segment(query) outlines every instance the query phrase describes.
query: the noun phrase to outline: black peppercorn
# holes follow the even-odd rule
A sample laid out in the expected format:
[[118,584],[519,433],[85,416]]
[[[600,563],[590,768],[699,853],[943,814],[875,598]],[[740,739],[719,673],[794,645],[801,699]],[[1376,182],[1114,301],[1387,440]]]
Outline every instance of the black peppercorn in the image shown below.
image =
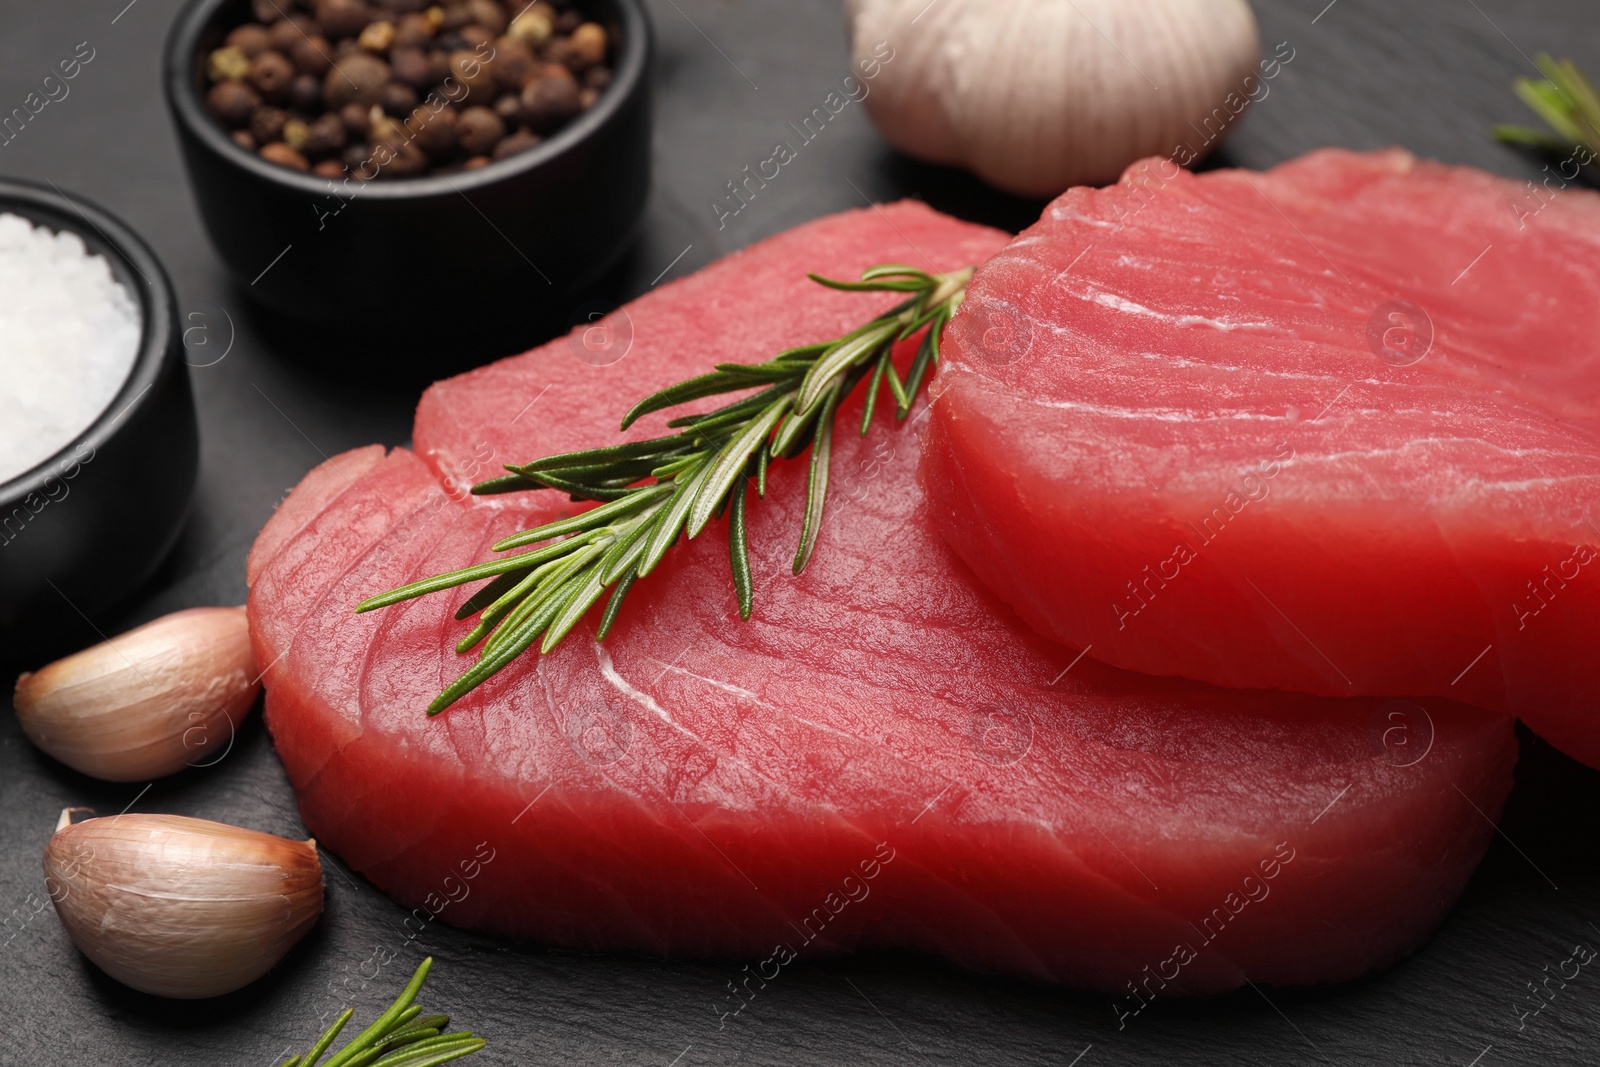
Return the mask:
[[379,92],[389,79],[389,67],[384,61],[364,52],[355,51],[338,58],[325,76],[323,87],[324,97],[330,107],[341,107],[353,101],[369,105],[376,103]]
[[457,144],[456,126],[458,117],[454,109],[446,105],[436,110],[423,106],[415,109],[404,123],[414,136],[415,143],[433,159],[443,159],[453,154]]
[[309,164],[303,155],[284,142],[274,142],[263,146],[259,151],[260,156],[270,162],[304,172],[309,170]]
[[321,34],[298,39],[290,48],[289,55],[296,69],[300,72],[320,76],[326,73],[332,62],[332,45]]
[[397,22],[394,47],[415,47],[428,43],[433,36],[434,28],[432,22],[423,14],[405,14]]
[[261,97],[246,82],[226,81],[215,84],[207,93],[207,104],[213,115],[229,127],[240,127],[248,122],[252,113],[261,103]]
[[553,64],[546,66],[542,74],[527,83],[521,94],[524,121],[536,132],[550,133],[575,116],[581,109],[580,91],[575,80],[566,68]]
[[400,118],[409,116],[418,103],[416,91],[409,86],[397,81],[390,81],[381,87],[378,98],[378,104],[389,115]]
[[249,128],[257,143],[264,144],[283,139],[284,126],[289,116],[284,110],[273,106],[263,106],[257,108],[250,117]]
[[542,68],[542,64],[528,45],[511,37],[500,37],[494,43],[494,56],[493,71],[500,88],[514,92],[519,91],[525,83],[534,73]]
[[320,110],[322,103],[321,79],[312,74],[298,74],[290,84],[289,101],[294,108],[303,112],[310,113]]
[[542,138],[524,129],[508,135],[495,146],[492,155],[494,160],[501,160],[541,144]]
[[332,155],[344,147],[347,138],[343,124],[337,115],[327,112],[311,123],[302,149],[305,154],[313,158],[319,158]]
[[505,135],[506,127],[501,118],[493,111],[485,107],[473,106],[462,111],[456,125],[456,138],[462,150],[469,155],[487,155]]
[[462,48],[473,51],[485,56],[490,54],[486,46],[491,44],[494,39],[494,34],[484,27],[476,24],[471,24],[461,29],[458,33]]
[[505,8],[495,0],[467,0],[466,6],[473,23],[484,28],[493,35],[503,33],[507,27],[509,19]]
[[507,93],[496,99],[492,107],[495,113],[508,125],[514,125],[520,121],[522,108],[520,97],[512,93]]
[[305,14],[295,13],[280,21],[273,23],[268,29],[270,47],[281,52],[288,53],[293,47],[295,43],[307,37],[320,35],[320,30]]
[[[360,140],[356,140],[346,145],[338,158],[345,167],[353,172],[359,172],[363,165],[373,153],[370,145]],[[370,174],[364,176],[370,178]]]
[[419,91],[427,88],[435,83],[434,68],[427,55],[422,49],[414,46],[394,47],[390,54],[392,73],[395,79]]
[[603,26],[586,18],[573,0],[267,0],[251,0],[259,21],[233,27],[221,45],[202,53],[210,82],[206,104],[237,144],[272,162],[329,177],[392,178],[475,169],[532,147],[593,104],[613,80],[606,58],[612,43]]
[[327,34],[336,38],[355,37],[369,22],[369,12],[362,0],[316,0],[312,8],[317,20]]
[[350,103],[339,109],[338,114],[349,138],[356,141],[365,140],[370,132],[370,108],[359,103]]
[[280,102],[287,100],[289,84],[293,79],[295,72],[293,65],[285,55],[274,50],[265,50],[253,59],[249,80],[254,87],[267,101]]
[[235,28],[224,39],[225,45],[237,48],[247,56],[252,58],[270,47],[269,35],[266,27],[252,22]]

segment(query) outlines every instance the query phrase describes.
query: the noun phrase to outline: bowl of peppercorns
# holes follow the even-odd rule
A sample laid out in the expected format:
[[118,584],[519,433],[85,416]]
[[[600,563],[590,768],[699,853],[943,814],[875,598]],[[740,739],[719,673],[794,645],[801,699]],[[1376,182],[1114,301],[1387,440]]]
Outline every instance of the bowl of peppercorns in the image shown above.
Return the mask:
[[649,187],[651,30],[640,0],[191,0],[167,38],[165,87],[197,206],[216,251],[251,298],[290,318],[351,324],[413,321],[423,308],[448,307],[471,320],[550,311],[591,282],[626,251]]

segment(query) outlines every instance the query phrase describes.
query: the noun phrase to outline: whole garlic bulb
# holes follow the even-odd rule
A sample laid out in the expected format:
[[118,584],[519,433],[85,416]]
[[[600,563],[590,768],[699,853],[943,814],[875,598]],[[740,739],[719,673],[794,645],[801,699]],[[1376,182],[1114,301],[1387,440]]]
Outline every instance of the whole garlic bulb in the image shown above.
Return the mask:
[[315,845],[205,820],[166,815],[124,815],[89,820],[58,829],[43,854],[46,883],[63,926],[86,956],[112,977],[142,992],[192,1000],[237,990],[267,972],[315,924],[323,906],[323,879]]
[[1171,154],[1180,143],[1198,144],[1196,158],[1208,147],[1205,119],[1221,108],[1230,93],[1245,99],[1260,47],[1257,26],[1247,0],[936,0],[845,0],[858,71],[880,68],[864,101],[875,123],[895,148],[925,161],[966,167],[1002,190],[1029,196],[1054,196],[1074,184],[1113,182],[1127,165],[1146,156]]
[[181,610],[18,678],[14,701],[21,728],[38,747],[79,772],[110,781],[145,781],[220,758],[260,689],[243,606]]

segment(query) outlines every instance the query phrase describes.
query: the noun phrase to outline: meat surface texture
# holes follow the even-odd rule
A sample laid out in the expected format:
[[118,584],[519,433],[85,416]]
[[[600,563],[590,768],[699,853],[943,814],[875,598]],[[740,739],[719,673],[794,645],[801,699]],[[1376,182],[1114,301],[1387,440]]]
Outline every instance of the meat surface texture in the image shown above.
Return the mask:
[[1261,173],[1233,170],[1190,176],[1155,160],[1133,167],[1117,187],[1071,190],[974,277],[965,311],[949,328],[921,472],[946,539],[994,590],[1039,630],[1117,667],[1229,685],[1336,695],[1410,694],[1447,697],[1516,714],[1568,754],[1600,766],[1600,662],[1591,649],[1600,627],[1600,290],[1600,197],[1584,192],[1553,197],[1468,169],[1422,162],[1399,150],[1362,154],[1327,149]]
[[[1035,634],[973,577],[938,538],[916,477],[918,417],[835,438],[833,494],[816,552],[802,578],[788,575],[804,505],[804,463],[775,464],[767,497],[750,508],[756,606],[749,623],[736,616],[722,521],[680,546],[634,592],[607,642],[593,641],[594,616],[547,657],[525,657],[433,720],[422,709],[469,662],[450,648],[468,626],[452,619],[463,590],[357,616],[353,604],[390,586],[482,559],[496,539],[574,508],[554,492],[472,499],[461,487],[507,461],[608,441],[631,398],[722,361],[748,360],[845,331],[891,300],[824,290],[805,280],[808,269],[847,277],[878,261],[926,262],[945,270],[986,259],[1007,237],[906,203],[822,218],[637,299],[603,325],[633,338],[620,362],[594,367],[566,339],[434,386],[419,406],[415,452],[372,447],[340,456],[312,472],[267,525],[250,560],[252,633],[268,680],[266,717],[313,834],[415,916],[569,947],[731,957],[768,982],[788,960],[872,947],[916,949],[972,967],[1144,996],[1226,990],[1244,982],[1305,983],[1351,978],[1406,954],[1436,926],[1480,857],[1510,783],[1516,746],[1509,719],[1446,701],[1392,702],[1233,691],[1115,671]],[[859,420],[859,398],[838,425]]]

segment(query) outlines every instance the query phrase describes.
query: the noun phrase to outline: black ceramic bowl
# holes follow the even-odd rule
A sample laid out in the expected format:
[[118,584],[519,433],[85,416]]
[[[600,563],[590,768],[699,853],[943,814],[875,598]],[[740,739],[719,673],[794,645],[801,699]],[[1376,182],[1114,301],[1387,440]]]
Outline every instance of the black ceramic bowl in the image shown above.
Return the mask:
[[582,0],[585,14],[617,30],[613,82],[590,109],[534,149],[471,172],[405,179],[337,182],[270,164],[237,145],[203,107],[204,59],[231,28],[249,19],[249,0],[193,0],[179,15],[168,38],[164,63],[166,92],[197,204],[214,246],[242,287],[267,308],[295,318],[388,328],[430,318],[450,320],[461,332],[498,316],[544,314],[603,272],[628,247],[647,196],[650,164],[652,33],[640,0]]
[[92,643],[93,631],[83,620],[128,595],[147,580],[175,542],[191,501],[198,467],[197,427],[173,293],[162,267],[142,240],[111,215],[81,198],[19,182],[0,180],[0,212],[14,213],[54,231],[70,231],[81,237],[90,252],[100,255],[139,308],[142,323],[140,347],[130,374],[108,407],[74,441],[40,465],[0,485],[0,634],[33,645],[49,642],[48,632],[61,623],[71,627],[75,643]]

